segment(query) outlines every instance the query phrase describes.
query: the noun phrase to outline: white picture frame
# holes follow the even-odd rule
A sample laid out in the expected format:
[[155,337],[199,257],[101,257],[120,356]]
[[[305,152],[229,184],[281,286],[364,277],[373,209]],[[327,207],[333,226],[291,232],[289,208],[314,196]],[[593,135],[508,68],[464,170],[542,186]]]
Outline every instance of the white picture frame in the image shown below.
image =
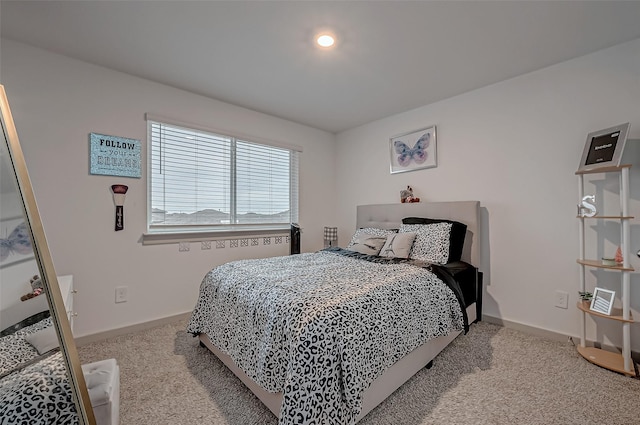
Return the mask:
[[390,170],[391,174],[412,171],[421,169],[437,167],[437,154],[436,126],[434,125],[422,129],[394,136],[389,139],[390,163]]
[[615,291],[605,289],[596,287],[594,290],[593,295],[591,302],[590,309],[601,314],[610,315],[613,305],[615,298]]
[[579,166],[577,171],[589,171],[605,167],[615,166],[619,166],[621,160],[630,126],[629,122],[615,126],[589,133],[585,144]]

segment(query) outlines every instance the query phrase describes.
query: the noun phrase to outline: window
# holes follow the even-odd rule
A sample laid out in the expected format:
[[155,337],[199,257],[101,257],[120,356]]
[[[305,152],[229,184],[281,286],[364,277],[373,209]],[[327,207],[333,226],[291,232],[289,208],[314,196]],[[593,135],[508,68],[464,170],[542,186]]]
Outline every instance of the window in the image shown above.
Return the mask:
[[298,222],[298,149],[273,146],[204,130],[155,121],[148,118],[149,158],[149,232],[195,232],[263,230],[288,228],[289,223]]

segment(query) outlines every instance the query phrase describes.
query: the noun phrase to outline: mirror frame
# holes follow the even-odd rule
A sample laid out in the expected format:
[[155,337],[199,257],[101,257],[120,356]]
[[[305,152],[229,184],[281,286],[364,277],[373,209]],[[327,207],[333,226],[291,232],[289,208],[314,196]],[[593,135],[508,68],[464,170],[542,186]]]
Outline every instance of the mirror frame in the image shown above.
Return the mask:
[[0,84],[0,119],[9,154],[9,158],[13,167],[23,210],[25,218],[32,242],[33,250],[49,305],[52,321],[56,330],[72,393],[78,414],[79,425],[96,425],[95,417],[84,378],[78,353],[59,286],[53,262],[51,257],[42,223],[38,210],[35,197],[11,112],[5,91],[4,86]]

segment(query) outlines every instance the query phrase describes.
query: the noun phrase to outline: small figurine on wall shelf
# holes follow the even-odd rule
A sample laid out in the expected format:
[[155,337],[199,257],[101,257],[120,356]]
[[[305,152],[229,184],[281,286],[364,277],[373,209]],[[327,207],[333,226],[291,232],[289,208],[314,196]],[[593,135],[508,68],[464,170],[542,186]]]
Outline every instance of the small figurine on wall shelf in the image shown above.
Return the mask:
[[615,261],[618,265],[622,265],[624,261],[622,253],[621,248],[622,247],[618,246],[615,256]]
[[409,203],[420,202],[420,198],[414,197],[412,188],[409,186],[406,187],[408,188],[400,191],[401,203]]
[[619,246],[616,251],[615,256],[612,258],[607,258],[603,257],[602,260],[602,264],[606,266],[619,266],[623,265],[624,261],[623,255],[622,254],[621,247]]

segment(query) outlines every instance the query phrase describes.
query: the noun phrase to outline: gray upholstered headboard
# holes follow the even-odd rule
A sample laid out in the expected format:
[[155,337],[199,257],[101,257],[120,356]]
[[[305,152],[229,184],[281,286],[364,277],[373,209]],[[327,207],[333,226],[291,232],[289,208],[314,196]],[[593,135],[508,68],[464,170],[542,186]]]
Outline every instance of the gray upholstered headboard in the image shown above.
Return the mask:
[[467,231],[461,259],[477,267],[481,267],[480,231],[480,201],[455,201],[453,202],[429,202],[407,203],[364,205],[357,206],[357,228],[366,227],[372,227],[390,229],[396,229],[400,227],[403,217],[423,217],[437,219],[445,219],[458,221],[467,225]]

